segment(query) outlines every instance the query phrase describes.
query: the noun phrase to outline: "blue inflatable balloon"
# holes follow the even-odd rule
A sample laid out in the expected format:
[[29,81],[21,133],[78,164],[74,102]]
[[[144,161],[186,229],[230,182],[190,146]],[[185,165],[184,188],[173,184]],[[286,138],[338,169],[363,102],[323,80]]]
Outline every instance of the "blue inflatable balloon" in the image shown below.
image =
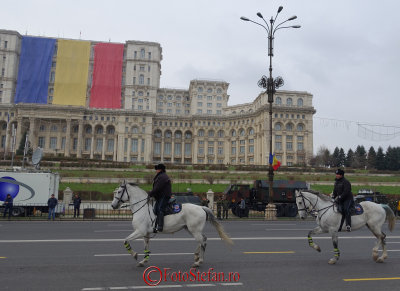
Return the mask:
[[[7,194],[10,194],[13,198],[13,199],[18,195],[19,189],[20,186],[15,184],[5,182],[1,181],[0,184],[0,201],[5,201]],[[6,176],[7,177],[2,177],[2,179],[7,179],[11,180],[16,181],[14,178]]]

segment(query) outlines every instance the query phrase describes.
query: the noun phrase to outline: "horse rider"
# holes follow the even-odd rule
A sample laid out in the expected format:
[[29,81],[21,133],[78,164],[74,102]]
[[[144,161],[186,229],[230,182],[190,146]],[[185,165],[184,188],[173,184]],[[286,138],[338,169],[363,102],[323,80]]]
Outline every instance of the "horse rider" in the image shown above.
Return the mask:
[[337,230],[340,232],[343,225],[345,219],[346,221],[346,229],[349,233],[351,230],[351,208],[354,207],[354,200],[353,195],[351,191],[351,184],[344,176],[345,172],[341,169],[337,169],[335,173],[336,175],[333,193],[332,197],[339,205],[341,209],[342,217],[339,229]]
[[164,217],[164,212],[167,205],[172,194],[171,185],[171,181],[166,172],[166,168],[164,164],[159,164],[155,166],[156,175],[153,180],[153,189],[149,192],[149,196],[153,197],[157,200],[155,206],[157,218],[156,223],[154,229],[154,233],[161,232],[163,231]]

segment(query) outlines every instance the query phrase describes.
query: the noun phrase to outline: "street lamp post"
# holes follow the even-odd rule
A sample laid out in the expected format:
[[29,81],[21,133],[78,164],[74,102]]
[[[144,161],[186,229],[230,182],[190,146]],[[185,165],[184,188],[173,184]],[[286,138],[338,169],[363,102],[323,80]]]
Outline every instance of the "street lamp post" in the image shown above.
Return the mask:
[[300,25],[286,26],[281,26],[287,22],[293,20],[297,18],[297,16],[293,16],[282,22],[276,25],[276,19],[284,7],[280,6],[277,11],[276,15],[270,19],[269,23],[265,20],[259,11],[256,15],[264,21],[265,25],[254,21],[246,17],[239,18],[244,21],[248,21],[258,25],[262,27],[267,31],[268,37],[268,45],[269,67],[269,77],[264,76],[258,81],[258,86],[265,89],[268,97],[269,109],[269,168],[268,172],[269,188],[269,202],[267,208],[266,214],[266,218],[271,220],[276,218],[276,208],[273,202],[273,183],[274,171],[271,160],[272,154],[272,104],[274,101],[274,94],[277,88],[283,86],[284,82],[282,78],[280,77],[273,79],[272,75],[272,71],[273,43],[276,31],[281,29],[288,28],[300,28]]

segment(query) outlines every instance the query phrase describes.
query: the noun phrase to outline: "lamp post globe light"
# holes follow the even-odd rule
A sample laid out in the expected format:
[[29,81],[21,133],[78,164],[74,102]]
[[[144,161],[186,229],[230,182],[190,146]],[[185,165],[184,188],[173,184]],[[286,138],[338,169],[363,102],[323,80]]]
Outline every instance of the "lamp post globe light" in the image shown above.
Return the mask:
[[276,218],[276,208],[273,202],[273,183],[274,171],[271,160],[272,154],[272,104],[274,101],[274,94],[277,88],[283,86],[284,82],[282,78],[280,77],[273,79],[272,74],[272,65],[273,49],[275,34],[278,30],[288,28],[300,28],[300,25],[284,26],[282,25],[297,18],[297,16],[293,16],[278,24],[275,23],[279,14],[283,9],[283,6],[280,6],[277,11],[276,15],[269,20],[269,25],[260,12],[257,13],[257,16],[263,20],[264,24],[259,23],[248,18],[243,16],[240,18],[241,20],[251,22],[258,25],[262,27],[266,30],[268,37],[268,45],[269,67],[269,77],[263,76],[258,82],[258,86],[265,89],[268,97],[269,109],[269,168],[268,172],[269,188],[269,202],[267,206],[265,218],[271,220]]

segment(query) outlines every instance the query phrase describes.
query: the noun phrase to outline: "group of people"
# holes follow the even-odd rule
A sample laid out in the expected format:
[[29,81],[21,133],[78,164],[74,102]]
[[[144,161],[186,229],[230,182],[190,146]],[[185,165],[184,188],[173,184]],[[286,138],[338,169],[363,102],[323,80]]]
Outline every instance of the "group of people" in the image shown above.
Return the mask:
[[[228,219],[228,214],[230,203],[228,199],[227,198],[223,199],[224,198],[220,197],[217,202],[217,218],[220,219]],[[222,216],[221,218],[221,214],[222,212]]]
[[[51,196],[48,200],[47,202],[48,208],[48,220],[53,220],[54,222],[55,218],[56,206],[58,205],[58,201],[54,194],[51,194]],[[13,198],[11,194],[7,194],[6,198],[3,205],[4,207],[4,211],[3,218],[5,218],[8,211],[8,219],[10,220],[12,214],[13,204]],[[73,199],[74,209],[74,218],[79,216],[80,209],[81,199],[76,193]]]

